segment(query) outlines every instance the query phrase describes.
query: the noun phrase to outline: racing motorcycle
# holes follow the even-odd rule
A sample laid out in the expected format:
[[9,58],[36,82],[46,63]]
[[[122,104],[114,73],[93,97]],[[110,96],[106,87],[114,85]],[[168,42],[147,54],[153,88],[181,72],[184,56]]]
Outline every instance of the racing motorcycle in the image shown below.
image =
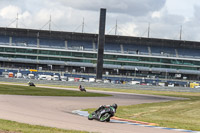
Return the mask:
[[30,86],[34,86],[35,88],[35,84],[32,82],[28,82],[29,87]]
[[79,88],[80,92],[81,91],[87,92],[86,91],[85,87],[80,85]]
[[101,122],[106,122],[104,121],[109,122],[111,117],[113,117],[116,112],[116,109],[114,107],[110,106],[111,107],[106,107],[100,110],[94,112],[90,114],[89,113],[88,119],[91,120],[95,119],[100,121]]
[[82,91],[86,92],[86,90],[83,86],[81,89],[80,87],[80,91]]

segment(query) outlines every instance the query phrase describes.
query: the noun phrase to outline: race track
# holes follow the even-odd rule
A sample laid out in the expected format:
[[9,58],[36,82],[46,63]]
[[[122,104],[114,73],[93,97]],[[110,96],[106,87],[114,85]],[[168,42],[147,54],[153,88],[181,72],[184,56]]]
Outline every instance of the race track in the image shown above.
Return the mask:
[[131,94],[123,93],[103,92],[108,93],[114,95],[110,97],[68,97],[36,96],[30,96],[8,95],[0,95],[0,118],[10,120],[37,125],[41,125],[60,128],[67,129],[82,130],[91,132],[114,133],[157,133],[178,133],[178,131],[173,131],[161,129],[131,125],[117,123],[99,122],[94,120],[90,121],[85,117],[80,116],[72,113],[73,110],[89,108],[98,108],[100,105],[117,103],[119,105],[128,105],[144,103],[161,102],[163,101],[176,100],[181,98],[166,97],[149,95]]

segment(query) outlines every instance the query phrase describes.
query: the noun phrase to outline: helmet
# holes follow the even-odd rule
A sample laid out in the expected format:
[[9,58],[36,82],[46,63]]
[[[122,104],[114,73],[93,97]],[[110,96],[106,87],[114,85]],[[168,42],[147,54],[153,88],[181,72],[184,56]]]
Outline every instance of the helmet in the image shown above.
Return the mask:
[[114,107],[116,110],[117,108],[117,104],[115,103],[111,106]]

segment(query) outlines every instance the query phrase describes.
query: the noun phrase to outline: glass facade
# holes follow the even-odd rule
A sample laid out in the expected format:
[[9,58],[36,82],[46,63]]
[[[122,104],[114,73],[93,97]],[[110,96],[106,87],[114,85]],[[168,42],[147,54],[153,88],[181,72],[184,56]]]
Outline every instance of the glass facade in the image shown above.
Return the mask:
[[[1,46],[0,49],[0,57],[9,58],[19,58],[37,60],[44,60],[72,62],[92,63],[96,65],[97,53],[95,52],[76,51],[68,50],[63,51],[65,50],[50,49],[34,48],[26,47],[28,48],[22,47],[7,47]],[[127,66],[137,66],[153,68],[162,68],[175,69],[196,70],[200,70],[200,59],[193,59],[181,58],[163,57],[159,56],[139,55],[129,55],[113,53],[114,54],[108,53],[104,53],[104,64],[116,65]]]

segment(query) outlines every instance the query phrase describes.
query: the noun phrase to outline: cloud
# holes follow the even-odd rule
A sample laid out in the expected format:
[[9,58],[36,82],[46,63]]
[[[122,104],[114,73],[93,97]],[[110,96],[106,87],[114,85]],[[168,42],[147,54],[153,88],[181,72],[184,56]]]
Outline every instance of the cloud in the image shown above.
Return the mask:
[[[118,0],[101,0],[97,1],[91,0],[62,0],[53,1],[47,0],[39,1],[41,0],[33,0],[35,1],[29,0],[24,1],[22,0],[4,0],[0,2],[0,5],[3,1],[4,3],[8,1],[14,5],[24,14],[22,18],[23,18],[26,25],[37,28],[41,27],[48,22],[50,15],[51,15],[53,21],[56,25],[61,26],[61,29],[67,29],[71,30],[76,27],[82,23],[83,18],[85,18],[86,28],[89,32],[97,32],[98,28],[99,10],[102,6],[103,7],[107,8],[107,27],[113,27],[117,18],[120,23],[128,23],[132,21],[131,16],[135,16],[139,17],[141,15],[146,15],[150,12],[153,12],[158,10],[164,6],[165,0],[159,0],[159,2],[154,2],[157,0],[126,0],[122,1]],[[16,13],[14,15],[10,15],[10,18],[16,18]],[[14,13],[16,9],[12,7],[10,8]],[[3,8],[8,8],[7,4],[3,4],[6,6]],[[27,16],[25,18],[25,11]],[[28,18],[28,20],[24,19]],[[32,25],[31,23],[32,20]]]
[[3,9],[0,10],[0,16],[4,19],[11,19],[16,18],[17,14],[17,13],[21,13],[21,9],[19,7],[11,5],[7,5],[9,6],[3,8]]
[[[30,23],[31,18],[32,20],[31,13],[27,11],[25,11],[23,12],[21,8],[14,5],[10,5],[6,6],[4,8],[0,9],[0,18],[2,18],[5,26],[8,27],[6,26],[16,27],[17,19],[17,14],[18,16],[18,20],[20,20],[20,24],[18,21],[18,26],[22,26],[22,25],[24,26],[25,24],[23,23],[25,22],[27,23]],[[23,21],[24,21],[24,22],[21,22]]]
[[200,5],[195,5],[194,8],[194,17],[197,21],[198,20],[200,19],[200,13],[199,15],[200,9]]
[[156,12],[153,12],[151,16],[153,17],[151,18],[160,18],[161,17],[161,13],[158,11],[154,11]]
[[137,25],[133,24],[135,23],[130,22],[125,24],[120,25],[120,27],[118,27],[118,34],[128,36],[126,35],[133,36],[137,36],[139,34],[137,30],[136,31]]
[[100,8],[107,8],[108,12],[115,13],[121,13],[128,14],[134,16],[139,16],[148,14],[150,12],[156,11],[161,9],[165,4],[166,0],[128,0],[100,0],[96,1],[92,0],[78,0],[74,1],[70,0],[58,0],[56,1],[61,2],[67,6],[78,9],[83,10],[99,11]]
[[[19,28],[28,28],[41,29],[43,26],[43,29],[48,30],[49,26],[47,23],[51,17],[52,22],[51,24],[52,30],[66,31],[73,32],[81,32],[83,19],[84,17],[84,32],[93,33],[98,33],[99,25],[99,12],[100,8],[107,8],[106,25],[106,33],[115,34],[114,29],[117,19],[118,25],[118,35],[135,36],[140,36],[147,37],[147,31],[149,22],[151,25],[150,37],[159,38],[178,39],[181,25],[183,26],[183,39],[188,40],[200,40],[200,35],[198,31],[200,31],[200,24],[199,26],[200,18],[200,4],[192,3],[198,1],[192,0],[189,2],[179,2],[183,0],[113,0],[97,0],[99,1],[91,0],[55,0],[57,1],[47,0],[0,0],[0,27],[7,26],[16,18],[17,12],[19,19]],[[190,3],[189,7],[186,11],[182,12],[187,6]],[[17,23],[13,23],[10,27],[15,27]],[[176,8],[177,3],[180,5]],[[180,11],[176,11],[177,8]]]

